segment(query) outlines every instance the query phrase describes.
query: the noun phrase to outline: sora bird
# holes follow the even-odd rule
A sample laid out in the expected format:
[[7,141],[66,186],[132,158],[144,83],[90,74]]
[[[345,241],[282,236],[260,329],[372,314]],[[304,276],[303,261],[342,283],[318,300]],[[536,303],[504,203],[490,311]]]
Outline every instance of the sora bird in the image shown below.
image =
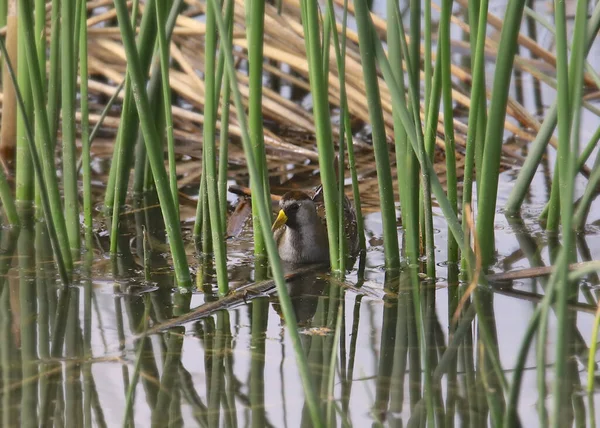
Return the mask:
[[[301,191],[290,191],[283,195],[279,203],[280,209],[272,228],[280,257],[283,261],[295,264],[318,263],[329,262],[329,250],[322,187],[319,186],[312,197]],[[344,227],[348,245],[348,252],[350,256],[355,256],[358,251],[359,244],[355,210],[347,197],[344,197],[343,207],[344,211]]]

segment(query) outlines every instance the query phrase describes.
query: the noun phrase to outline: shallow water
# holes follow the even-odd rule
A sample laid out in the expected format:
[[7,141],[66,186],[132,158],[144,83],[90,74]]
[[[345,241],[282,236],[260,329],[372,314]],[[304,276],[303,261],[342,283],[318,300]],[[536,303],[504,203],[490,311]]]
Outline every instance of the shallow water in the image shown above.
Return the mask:
[[[174,288],[173,276],[159,237],[145,240],[154,249],[147,273],[135,255],[136,237],[123,235],[122,248],[133,248],[133,256],[122,256],[114,263],[99,253],[78,268],[79,281],[71,289],[57,289],[53,263],[44,258],[47,243],[37,223],[33,230],[23,230],[17,243],[17,257],[1,259],[12,266],[3,278],[0,300],[2,426],[47,424],[57,426],[118,426],[124,424],[129,385],[135,384],[130,420],[135,426],[311,426],[292,346],[274,295],[247,295],[232,307],[145,336],[141,333],[216,298],[209,266],[204,272],[198,260],[190,259],[205,282],[198,285],[207,293],[179,294]],[[370,214],[365,224],[369,246],[363,264],[359,260],[343,282],[316,272],[304,274],[289,285],[300,326],[303,347],[325,412],[330,401],[334,424],[412,426],[426,413],[424,394],[432,399],[434,416],[447,426],[483,426],[491,423],[486,397],[493,401],[504,398],[489,361],[480,354],[486,346],[479,335],[482,326],[490,330],[504,377],[511,385],[519,346],[547,278],[523,279],[476,291],[485,317],[472,319],[473,310],[463,306],[461,325],[471,327],[459,347],[449,335],[449,316],[455,312],[457,286],[456,270],[445,264],[447,233],[443,217],[436,215],[436,280],[421,282],[421,311],[427,357],[419,351],[410,276],[404,271],[398,281],[385,278],[379,214]],[[496,224],[497,272],[526,268],[540,261],[549,265],[550,248],[557,246],[536,221],[544,198],[529,200],[521,224],[513,224],[499,211]],[[594,274],[581,280],[577,304],[573,304],[574,331],[569,337],[572,351],[569,380],[572,402],[564,404],[564,412],[573,412],[578,420],[588,421],[591,409],[600,405],[598,394],[594,394],[592,408],[585,393],[588,349],[600,281]],[[546,346],[547,396],[540,397],[537,375],[537,350],[531,351],[525,362],[517,414],[522,426],[543,426],[536,406],[543,399],[552,410],[552,367],[557,331],[555,317],[551,314]],[[252,283],[255,273],[251,250],[252,234],[247,230],[228,244],[231,287]],[[578,237],[579,259],[600,259],[600,227],[590,223],[584,236]],[[129,216],[134,230],[137,221],[155,221],[152,208]],[[502,177],[500,207],[514,175],[506,171]],[[337,353],[332,396],[328,390],[333,350]],[[334,341],[338,311],[342,311],[340,341]],[[426,388],[426,373],[433,374],[430,392]],[[441,360],[446,368],[440,377],[435,370]],[[64,348],[51,349],[64,338]],[[7,245],[9,231],[2,231]]]
[[[101,250],[78,266],[74,287],[60,289],[46,236],[40,223],[24,229],[16,241],[7,229],[0,232],[0,426],[147,426],[254,426],[294,427],[311,425],[289,333],[273,294],[249,295],[229,307],[168,328],[161,325],[217,299],[211,269],[198,261],[189,245],[190,263],[199,279],[197,292],[181,294],[176,290],[161,232],[161,222],[151,208],[126,215],[132,234],[121,238],[122,256],[114,262]],[[489,354],[496,355],[508,385],[512,385],[525,330],[543,294],[547,277],[502,282],[476,291],[482,317],[474,317],[473,306],[463,306],[458,324],[451,322],[459,293],[468,286],[458,282],[455,266],[446,264],[447,227],[441,214],[436,215],[436,280],[413,285],[407,270],[397,279],[386,279],[379,214],[368,214],[366,225],[368,252],[341,281],[319,272],[306,273],[289,285],[314,383],[323,403],[323,412],[330,411],[330,425],[422,426],[428,403],[439,426],[492,426],[491,404],[502,411],[509,394],[498,381]],[[501,175],[496,222],[497,273],[550,263],[558,242],[544,232],[537,219],[548,197],[548,171],[538,171],[522,213],[522,223],[506,218],[502,210],[519,170],[509,170]],[[579,280],[579,294],[571,305],[573,327],[569,335],[568,402],[562,403],[561,413],[568,422],[591,426],[594,411],[600,408],[597,377],[592,396],[587,396],[587,359],[600,285],[598,276],[591,274]],[[521,427],[547,426],[540,404],[553,414],[553,362],[558,329],[554,312],[550,313],[545,360],[539,362],[536,336],[526,359],[518,403],[518,416]],[[256,280],[251,233],[247,230],[228,244],[230,286],[239,287]],[[578,261],[600,260],[600,205],[596,201],[578,245]],[[591,136],[599,119],[587,112],[582,122],[582,145]],[[107,228],[98,222],[96,247],[106,250]],[[135,251],[145,245],[152,250],[146,269]],[[536,107],[526,75],[525,107],[534,111]],[[413,288],[419,287],[421,317],[416,316]],[[553,102],[554,91],[543,89],[544,108]],[[144,242],[141,225],[157,234]],[[335,351],[333,389],[329,391],[332,355]],[[340,342],[335,340],[336,322],[341,311]],[[545,394],[540,387],[540,367],[545,367]],[[418,322],[423,326],[423,353],[419,347]],[[589,59],[600,58],[597,42]],[[488,331],[491,341],[482,340],[482,331]],[[466,334],[457,341],[455,327]],[[554,164],[553,151],[549,151],[548,165]],[[579,195],[586,181],[578,181]],[[502,11],[505,2],[493,2]],[[145,336],[146,329],[160,330]]]

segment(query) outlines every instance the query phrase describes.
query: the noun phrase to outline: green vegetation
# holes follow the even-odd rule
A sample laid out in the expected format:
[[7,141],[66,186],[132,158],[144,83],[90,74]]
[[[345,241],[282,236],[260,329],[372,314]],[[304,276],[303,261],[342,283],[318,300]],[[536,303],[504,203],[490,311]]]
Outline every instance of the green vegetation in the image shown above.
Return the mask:
[[[528,8],[524,0],[510,0],[501,19],[489,13],[489,0],[442,0],[436,19],[437,3],[385,1],[385,19],[372,13],[367,0],[289,0],[276,6],[263,0],[164,0],[93,2],[78,0],[0,0],[2,71],[2,110],[0,190],[4,227],[0,236],[0,335],[9,346],[11,323],[18,319],[19,345],[2,353],[3,424],[12,423],[9,368],[18,352],[22,424],[32,426],[61,414],[66,426],[102,425],[92,371],[93,264],[98,253],[110,255],[113,277],[131,285],[129,302],[114,298],[119,352],[124,356],[129,345],[122,311],[128,312],[135,360],[131,380],[125,363],[123,426],[134,425],[137,385],[144,387],[156,427],[182,418],[181,396],[193,405],[198,424],[237,426],[238,388],[231,355],[236,329],[230,310],[250,298],[251,354],[248,395],[253,426],[265,426],[269,415],[264,375],[271,327],[269,295],[276,289],[278,311],[292,347],[307,407],[302,416],[314,426],[349,425],[354,359],[361,297],[374,295],[385,304],[379,342],[373,413],[375,423],[403,412],[406,374],[411,405],[408,426],[453,426],[458,415],[472,426],[515,426],[527,356],[535,337],[539,423],[558,427],[585,420],[585,405],[574,397],[578,380],[572,354],[588,349],[578,336],[573,307],[581,309],[577,296],[583,295],[588,309],[598,306],[598,294],[577,285],[598,270],[576,232],[585,231],[600,181],[599,143],[600,125],[583,146],[584,112],[600,117],[597,100],[600,78],[586,58],[600,30],[600,5],[588,17],[588,1],[577,0],[571,31],[565,3],[555,1],[551,21]],[[494,279],[488,275],[498,260],[495,236],[499,209],[504,210],[530,266],[544,270],[544,257],[518,217],[529,192],[537,192],[532,178],[542,168],[547,168],[548,198],[540,219],[546,229],[551,268],[539,282],[543,292],[526,325],[513,372],[503,367],[494,315]],[[322,183],[332,274],[302,271],[320,287],[311,319],[326,335],[307,339],[293,284],[298,278],[281,263],[271,229],[274,194]],[[177,324],[202,318],[207,397],[196,397],[180,361],[188,331]],[[363,215],[371,207],[381,214],[381,238],[384,290],[364,287],[367,246]],[[230,238],[242,229],[246,216],[253,220],[253,284],[240,291],[229,260]],[[556,89],[556,100],[540,122],[512,92],[518,72]],[[349,265],[343,207],[348,193],[357,209],[360,244],[358,268]],[[448,331],[436,325],[438,262],[446,262]],[[594,364],[599,318],[597,310],[587,362],[590,425],[594,425]],[[524,34],[523,13],[533,26],[552,28],[555,55]],[[523,161],[505,206],[498,205],[501,177],[508,162]],[[228,184],[248,185],[251,206],[229,210]],[[348,293],[357,293],[350,348],[346,350]],[[553,312],[557,317],[554,360],[548,361],[546,346]],[[9,290],[8,273],[16,253],[20,281]],[[505,141],[510,133],[527,148],[525,157]],[[447,243],[437,238],[435,224],[443,218]],[[552,370],[552,406],[546,407],[548,372]],[[202,294],[203,304],[191,311],[193,293]],[[151,349],[158,344],[162,354],[160,370]],[[135,274],[144,273],[139,299]],[[460,29],[465,39],[456,40],[454,26]],[[577,179],[584,188],[577,200]],[[69,405],[83,402],[83,411]],[[146,294],[156,283],[159,292]]]

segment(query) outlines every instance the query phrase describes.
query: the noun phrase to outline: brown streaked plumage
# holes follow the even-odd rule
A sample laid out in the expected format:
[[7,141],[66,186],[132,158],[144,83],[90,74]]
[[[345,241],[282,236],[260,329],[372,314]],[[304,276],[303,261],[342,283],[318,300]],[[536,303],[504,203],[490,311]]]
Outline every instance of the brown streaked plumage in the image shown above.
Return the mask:
[[[283,261],[294,263],[316,263],[329,261],[329,250],[322,190],[320,186],[312,197],[301,191],[292,191],[285,193],[279,203],[280,210],[272,228],[280,256]],[[358,251],[358,232],[356,222],[356,214],[349,200],[345,197],[344,204],[345,231],[348,241],[349,255],[355,255]]]

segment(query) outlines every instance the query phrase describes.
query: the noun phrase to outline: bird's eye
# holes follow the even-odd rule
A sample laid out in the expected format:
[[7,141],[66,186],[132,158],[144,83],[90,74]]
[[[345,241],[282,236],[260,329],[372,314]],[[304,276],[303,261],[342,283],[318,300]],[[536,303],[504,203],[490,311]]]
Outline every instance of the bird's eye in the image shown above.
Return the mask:
[[288,211],[293,212],[297,211],[299,209],[299,205],[295,203],[293,204],[292,204],[288,207]]

